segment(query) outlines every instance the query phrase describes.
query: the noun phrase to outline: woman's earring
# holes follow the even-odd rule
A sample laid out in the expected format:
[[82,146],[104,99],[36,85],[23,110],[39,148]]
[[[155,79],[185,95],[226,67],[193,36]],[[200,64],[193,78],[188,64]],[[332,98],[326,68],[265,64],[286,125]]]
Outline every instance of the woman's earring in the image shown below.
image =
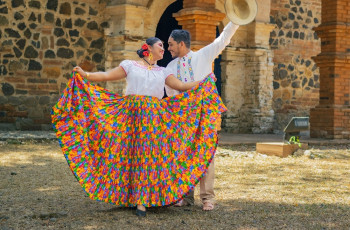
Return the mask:
[[152,61],[153,60],[153,56],[151,52],[149,55],[149,60]]

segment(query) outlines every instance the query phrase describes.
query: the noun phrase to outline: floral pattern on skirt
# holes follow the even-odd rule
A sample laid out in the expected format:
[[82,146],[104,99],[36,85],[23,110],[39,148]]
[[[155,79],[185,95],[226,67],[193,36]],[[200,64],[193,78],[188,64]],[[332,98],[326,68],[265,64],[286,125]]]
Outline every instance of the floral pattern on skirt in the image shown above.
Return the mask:
[[173,97],[169,97],[161,100],[155,97],[134,95],[120,96],[98,86],[92,84],[74,72],[57,104],[52,109],[52,120],[59,142],[70,168],[86,193],[92,199],[127,207],[139,204],[147,207],[169,205],[175,203],[192,190],[206,172],[208,167],[214,156],[217,145],[217,135],[215,127],[215,119],[226,109],[218,94],[211,74],[197,86],[190,90]]

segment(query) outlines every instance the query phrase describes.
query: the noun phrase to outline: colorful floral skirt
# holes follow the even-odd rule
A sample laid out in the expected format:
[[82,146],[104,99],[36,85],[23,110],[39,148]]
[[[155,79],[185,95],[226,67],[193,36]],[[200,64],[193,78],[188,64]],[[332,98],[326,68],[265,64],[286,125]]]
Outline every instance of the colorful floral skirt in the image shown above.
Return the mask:
[[52,121],[63,152],[71,170],[85,191],[91,199],[112,203],[121,206],[134,206],[138,204],[148,207],[169,205],[178,201],[191,191],[206,172],[208,167],[214,156],[217,145],[217,135],[215,127],[215,119],[226,109],[217,93],[212,76],[208,77],[193,89],[173,97],[169,97],[161,100],[155,97],[131,95],[127,96],[120,96],[98,86],[91,84],[77,73],[73,73],[63,94],[52,110]]

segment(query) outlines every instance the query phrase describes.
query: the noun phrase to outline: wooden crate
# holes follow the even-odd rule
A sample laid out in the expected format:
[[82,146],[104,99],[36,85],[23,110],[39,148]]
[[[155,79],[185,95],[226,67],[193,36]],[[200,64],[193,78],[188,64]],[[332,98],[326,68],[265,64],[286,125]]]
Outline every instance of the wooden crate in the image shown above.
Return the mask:
[[290,155],[300,148],[303,149],[307,149],[308,148],[308,144],[302,143],[302,144],[301,148],[298,144],[289,144],[281,142],[265,142],[263,143],[256,143],[256,150],[259,154],[260,153],[272,156],[286,157]]

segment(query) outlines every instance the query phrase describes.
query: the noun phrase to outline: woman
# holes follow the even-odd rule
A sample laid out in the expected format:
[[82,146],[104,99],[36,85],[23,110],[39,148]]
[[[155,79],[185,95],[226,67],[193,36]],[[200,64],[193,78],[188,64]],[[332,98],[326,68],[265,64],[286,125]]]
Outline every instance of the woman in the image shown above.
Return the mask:
[[[225,110],[211,77],[191,90],[199,82],[183,83],[172,75],[168,75],[165,69],[156,65],[157,60],[163,59],[164,50],[162,42],[157,38],[149,38],[138,52],[140,61],[125,60],[117,67],[107,72],[86,73],[79,67],[73,68],[73,78],[69,81],[68,86],[57,104],[53,109],[52,116],[53,123],[63,151],[70,167],[79,182],[90,198],[128,207],[137,207],[136,214],[141,217],[146,215],[146,207],[170,205],[177,202],[187,193],[194,189],[195,185],[205,173],[215,153],[217,142],[215,126],[211,123],[213,118]],[[99,87],[89,84],[82,76],[91,81],[106,81],[127,78],[126,96],[119,96]],[[162,100],[165,84],[180,91],[190,90],[182,94]]]

